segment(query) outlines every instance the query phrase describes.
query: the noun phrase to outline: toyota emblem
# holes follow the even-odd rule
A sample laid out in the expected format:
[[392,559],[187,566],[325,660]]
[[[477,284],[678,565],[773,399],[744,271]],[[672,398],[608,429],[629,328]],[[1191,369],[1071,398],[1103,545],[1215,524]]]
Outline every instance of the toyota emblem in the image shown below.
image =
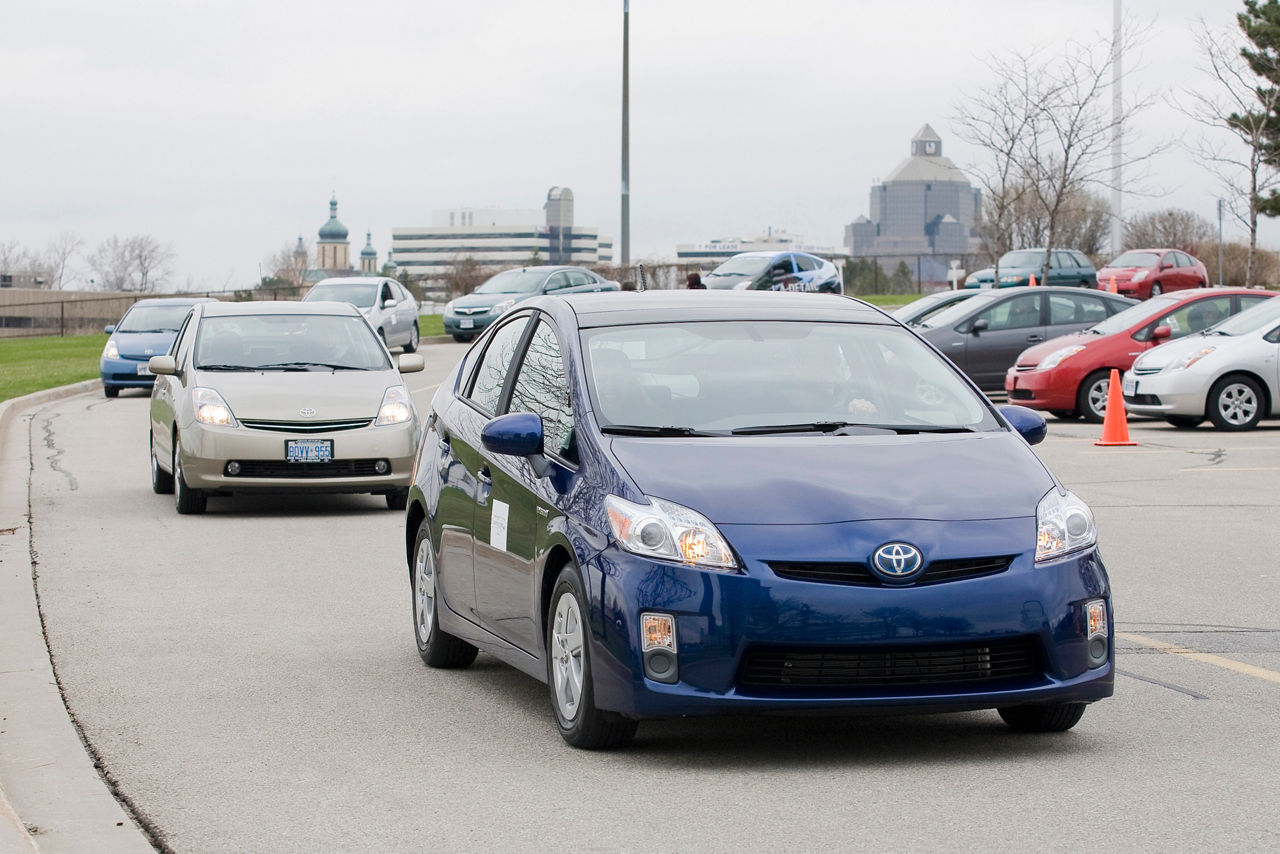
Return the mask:
[[310,418],[316,415],[316,410],[310,407],[306,407],[299,410],[299,415],[305,418]]
[[907,581],[923,568],[923,557],[918,549],[906,543],[894,542],[879,547],[872,556],[872,566],[878,575],[889,581]]

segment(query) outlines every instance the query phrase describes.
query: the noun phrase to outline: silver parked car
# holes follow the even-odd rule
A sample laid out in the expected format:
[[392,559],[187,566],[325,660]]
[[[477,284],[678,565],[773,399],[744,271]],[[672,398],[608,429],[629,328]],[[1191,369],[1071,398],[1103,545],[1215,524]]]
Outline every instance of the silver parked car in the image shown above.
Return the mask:
[[283,492],[371,493],[385,495],[389,509],[404,509],[420,432],[418,416],[400,374],[423,370],[422,356],[405,354],[394,365],[386,349],[353,305],[334,302],[197,303],[184,323],[168,355],[151,357],[149,366],[156,379],[150,406],[150,463],[153,491],[175,494],[178,513],[203,513],[210,495]]
[[321,280],[304,296],[303,301],[343,301],[356,306],[388,347],[401,346],[406,353],[415,353],[419,342],[418,316],[419,306],[415,298],[396,280],[385,277],[340,277]]
[[1280,416],[1280,299],[1270,299],[1195,334],[1155,347],[1139,357],[1124,375],[1122,386],[1126,411],[1136,414],[1160,417],[1177,427],[1192,428],[1207,418],[1220,430],[1245,430],[1254,428],[1262,418]]

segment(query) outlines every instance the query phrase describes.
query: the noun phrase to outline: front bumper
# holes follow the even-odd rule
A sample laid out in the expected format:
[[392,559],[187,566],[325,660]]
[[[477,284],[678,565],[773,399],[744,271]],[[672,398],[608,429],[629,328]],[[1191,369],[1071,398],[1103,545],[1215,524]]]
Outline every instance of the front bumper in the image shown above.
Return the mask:
[[1123,395],[1126,412],[1157,417],[1174,416],[1204,417],[1209,383],[1189,369],[1168,374],[1135,375],[1127,371],[1124,376],[1126,383],[1131,379],[1137,384],[1133,393]]
[[[460,315],[449,313],[443,314],[443,326],[446,334],[455,335],[478,335],[486,329],[500,316],[490,312],[485,314],[475,315]],[[471,321],[471,326],[464,326],[467,321]]]
[[[135,359],[124,357],[112,359],[100,358],[100,375],[105,388],[153,388],[155,377],[146,370],[150,357]],[[140,369],[146,372],[139,373]]]
[[[301,434],[281,431],[252,429],[243,426],[225,427],[193,423],[180,428],[183,473],[188,487],[235,493],[295,492],[346,493],[395,491],[409,486],[420,433],[416,419],[404,424],[366,427],[329,433]],[[315,464],[287,463],[285,459],[286,440],[301,439],[333,439],[333,465],[327,470]],[[245,473],[234,475],[226,473],[229,461],[240,462]],[[385,460],[389,467],[385,474],[374,473],[373,466],[379,460]]]
[[1046,371],[1032,370],[1023,372],[1011,367],[1006,374],[1004,387],[1009,396],[1009,402],[1039,410],[1074,410],[1076,406],[1077,383],[1063,376],[1058,376],[1056,369]]
[[[592,665],[596,705],[635,718],[768,711],[955,711],[1040,703],[1089,702],[1112,695],[1114,658],[1109,582],[1097,548],[1036,566],[1031,552],[1014,555],[1008,568],[994,575],[913,587],[858,587],[781,577],[766,562],[749,561],[745,574],[721,573],[640,558],[611,546],[586,564],[588,586],[593,592]],[[646,611],[673,615],[676,625],[678,681],[670,685],[646,677],[640,647],[639,615]],[[1106,600],[1109,632],[1106,659],[1094,667],[1088,662],[1085,602]],[[1029,656],[1016,672],[982,669],[1015,646]],[[955,539],[972,545],[983,542],[982,532],[1000,527],[997,523],[962,523],[971,529]],[[831,661],[827,683],[811,680],[815,655]],[[958,648],[969,669],[961,676],[949,670],[948,655]],[[902,527],[900,523],[861,523],[871,528]],[[761,681],[760,661],[774,668]],[[947,528],[946,523],[919,523],[918,527]],[[776,525],[775,530],[758,536],[777,540]],[[731,542],[742,538],[725,530]]]

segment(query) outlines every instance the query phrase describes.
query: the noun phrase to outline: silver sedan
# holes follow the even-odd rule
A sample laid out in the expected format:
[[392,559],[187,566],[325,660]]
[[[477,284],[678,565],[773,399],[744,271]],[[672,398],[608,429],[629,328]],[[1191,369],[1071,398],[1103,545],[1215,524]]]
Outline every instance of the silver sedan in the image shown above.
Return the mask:
[[1280,416],[1280,300],[1267,300],[1196,334],[1157,347],[1140,356],[1123,378],[1124,406],[1129,413],[1160,417],[1177,427],[1192,428],[1208,418],[1219,430],[1245,430],[1254,428],[1262,418]]

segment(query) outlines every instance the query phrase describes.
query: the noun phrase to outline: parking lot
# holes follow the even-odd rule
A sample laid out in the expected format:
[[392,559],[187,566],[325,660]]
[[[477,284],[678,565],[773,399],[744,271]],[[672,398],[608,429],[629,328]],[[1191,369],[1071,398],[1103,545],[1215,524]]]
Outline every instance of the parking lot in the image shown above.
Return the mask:
[[[206,516],[182,517],[148,486],[145,394],[132,392],[111,401],[85,394],[46,406],[31,419],[31,517],[40,601],[52,654],[69,706],[109,777],[163,844],[175,851],[647,850],[682,851],[907,849],[912,850],[1067,850],[1097,844],[1120,850],[1272,850],[1280,846],[1277,705],[1280,700],[1280,570],[1276,564],[1280,425],[1239,434],[1132,420],[1133,448],[1097,448],[1098,426],[1054,421],[1038,452],[1065,484],[1093,506],[1114,591],[1119,675],[1114,698],[1091,706],[1076,729],[1063,735],[1017,736],[992,712],[909,718],[712,718],[647,722],[630,750],[604,754],[573,751],[554,733],[544,686],[483,655],[470,671],[428,671],[414,652],[401,515],[373,496],[211,499]],[[428,370],[409,379],[421,411],[463,346],[424,347]]]

